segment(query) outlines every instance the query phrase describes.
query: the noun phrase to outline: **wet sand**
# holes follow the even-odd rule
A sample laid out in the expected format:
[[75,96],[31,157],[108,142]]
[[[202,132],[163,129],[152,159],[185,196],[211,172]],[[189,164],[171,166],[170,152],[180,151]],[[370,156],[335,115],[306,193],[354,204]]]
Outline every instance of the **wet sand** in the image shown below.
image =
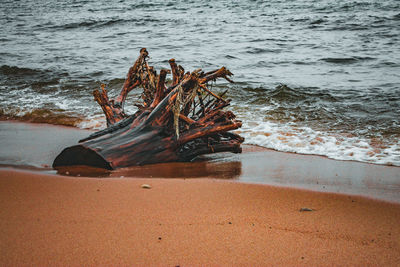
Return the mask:
[[[308,189],[317,191],[341,193],[371,197],[400,203],[400,167],[377,165],[357,162],[332,160],[325,157],[279,152],[255,146],[244,145],[242,154],[222,153],[200,157],[195,162],[185,163],[167,163],[125,168],[114,171],[109,171],[87,168],[59,168],[58,173],[64,175],[75,176],[110,177],[163,178],[200,178],[204,177],[237,181]],[[33,170],[40,170],[55,174],[57,173],[50,167],[55,157],[66,147],[76,144],[78,140],[87,136],[93,132],[70,127],[63,127],[44,124],[35,124],[5,121],[0,123],[0,166],[6,167],[27,168]]]
[[50,169],[52,163],[54,159],[66,146],[70,146],[75,144],[82,138],[86,137],[94,131],[83,130],[72,127],[60,126],[38,123],[28,123],[13,121],[0,121],[0,164],[4,166],[15,166],[19,168],[44,169]]
[[[0,122],[0,184],[0,265],[74,265],[202,266],[263,265],[304,266],[317,265],[400,266],[400,173],[396,167],[331,160],[323,157],[283,153],[246,145],[242,154],[220,154],[203,157],[192,163],[169,163],[127,168],[109,172],[82,167],[53,170],[49,167],[53,159],[64,147],[74,144],[91,132],[67,127],[9,122]],[[141,188],[143,184],[151,185],[150,189]],[[288,187],[307,188],[315,191],[310,191]],[[302,207],[313,211],[299,211]],[[353,196],[359,194],[369,197]],[[316,192],[328,191],[337,193]]]
[[[189,266],[200,265],[221,266],[244,265],[249,266],[272,265],[297,266],[324,265],[395,266],[400,264],[400,205],[358,197],[242,183],[211,179],[123,179],[71,178],[28,172],[2,169],[0,173],[0,232],[1,248],[0,265],[90,265]],[[142,184],[149,184],[151,189],[143,189]],[[314,210],[301,212],[300,208],[309,208]]]

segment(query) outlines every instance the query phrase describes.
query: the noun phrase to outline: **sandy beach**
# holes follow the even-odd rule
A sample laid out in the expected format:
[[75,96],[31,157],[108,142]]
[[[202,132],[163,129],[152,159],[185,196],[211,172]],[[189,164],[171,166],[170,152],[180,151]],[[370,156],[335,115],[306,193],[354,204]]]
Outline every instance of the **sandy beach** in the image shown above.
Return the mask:
[[[400,225],[400,205],[357,197],[266,186],[207,179],[124,179],[71,178],[11,170],[0,170],[1,252],[0,261],[2,265],[34,265],[38,266],[57,265],[77,265],[210,266],[315,265],[399,266],[400,262]],[[141,188],[143,184],[151,185],[150,189]],[[314,211],[299,211],[303,207]]]
[[[206,157],[191,163],[169,163],[127,168],[109,172],[79,167],[55,171],[50,168],[51,162],[60,149],[75,142],[89,133],[75,128],[1,121],[0,157],[3,163],[0,172],[0,264],[7,266],[35,265],[40,266],[112,265],[159,266],[324,266],[340,265],[363,266],[400,266],[400,212],[398,167],[329,160],[323,157],[299,155],[279,152],[252,146],[245,146],[241,155],[223,154]],[[152,188],[142,188],[145,183]]]

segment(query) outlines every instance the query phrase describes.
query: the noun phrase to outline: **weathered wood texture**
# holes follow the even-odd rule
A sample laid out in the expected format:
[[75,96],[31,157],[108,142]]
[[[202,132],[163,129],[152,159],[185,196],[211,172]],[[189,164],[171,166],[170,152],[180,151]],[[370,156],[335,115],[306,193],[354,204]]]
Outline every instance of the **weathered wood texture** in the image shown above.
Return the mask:
[[[171,70],[162,69],[159,74],[147,63],[148,51],[144,47],[134,65],[130,68],[120,94],[114,99],[109,99],[105,86],[93,92],[94,97],[103,110],[107,121],[107,128],[81,140],[79,144],[65,149],[59,154],[53,163],[53,167],[73,165],[86,165],[110,169],[129,166],[174,161],[190,161],[199,155],[227,151],[238,153],[242,152],[240,146],[244,139],[240,136],[230,131],[241,127],[241,121],[235,119],[235,115],[230,111],[222,110],[229,105],[230,100],[224,98],[225,92],[219,96],[207,88],[208,83],[222,77],[232,83],[229,77],[233,74],[224,67],[213,71],[204,73],[199,69],[192,72],[187,72],[172,59],[169,61]],[[133,89],[140,86],[143,90],[141,104],[136,104],[138,110],[135,114],[128,116],[124,111],[124,104],[128,93]],[[170,83],[166,82],[167,73],[172,73],[172,79]]]

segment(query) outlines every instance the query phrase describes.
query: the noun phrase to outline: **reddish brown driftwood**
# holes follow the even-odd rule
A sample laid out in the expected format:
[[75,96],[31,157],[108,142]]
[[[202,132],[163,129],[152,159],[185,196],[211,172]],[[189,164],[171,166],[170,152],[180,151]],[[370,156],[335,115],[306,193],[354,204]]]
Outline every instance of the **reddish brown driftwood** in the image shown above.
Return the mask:
[[[237,153],[241,152],[240,144],[245,140],[240,136],[229,131],[242,127],[241,123],[231,111],[224,111],[223,108],[229,105],[230,100],[224,99],[223,95],[217,95],[206,87],[208,82],[220,78],[224,78],[230,82],[229,76],[233,74],[224,67],[210,72],[205,73],[200,70],[185,73],[183,68],[175,63],[174,59],[169,60],[171,71],[162,69],[159,75],[147,62],[148,54],[147,50],[142,48],[138,59],[130,69],[120,94],[114,99],[109,99],[106,89],[102,86],[101,91],[95,90],[93,94],[96,100],[103,110],[107,121],[107,128],[81,140],[79,144],[65,149],[59,154],[53,163],[53,167],[73,165],[87,165],[111,169],[129,166],[163,162],[180,161],[190,161],[198,155],[226,151]],[[143,88],[142,103],[137,105],[139,111],[128,117],[124,111],[124,104],[128,93],[134,88],[139,86]],[[171,84],[166,84],[166,77],[169,72],[173,73]]]

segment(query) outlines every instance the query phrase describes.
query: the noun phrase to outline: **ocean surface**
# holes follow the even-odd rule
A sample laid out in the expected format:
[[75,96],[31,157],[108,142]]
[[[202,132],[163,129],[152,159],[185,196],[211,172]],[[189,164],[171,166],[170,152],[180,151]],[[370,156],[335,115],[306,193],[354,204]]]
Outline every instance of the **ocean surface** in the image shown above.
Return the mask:
[[[91,129],[105,128],[105,120],[100,107],[93,100],[92,91],[105,82],[111,96],[118,94],[128,70],[139,54],[140,48],[146,47],[150,54],[150,64],[159,69],[168,67],[168,59],[173,58],[188,71],[201,68],[207,71],[224,65],[234,73],[232,85],[222,80],[213,85],[213,91],[228,89],[228,97],[232,99],[231,109],[244,124],[237,132],[246,138],[245,143],[258,145],[277,150],[308,154],[326,155],[330,158],[400,166],[400,0],[377,1],[280,0],[262,1],[89,1],[32,1],[12,1],[2,0],[0,7],[0,118],[68,125]],[[126,106],[126,113],[133,113],[141,91],[137,89],[130,93]]]

